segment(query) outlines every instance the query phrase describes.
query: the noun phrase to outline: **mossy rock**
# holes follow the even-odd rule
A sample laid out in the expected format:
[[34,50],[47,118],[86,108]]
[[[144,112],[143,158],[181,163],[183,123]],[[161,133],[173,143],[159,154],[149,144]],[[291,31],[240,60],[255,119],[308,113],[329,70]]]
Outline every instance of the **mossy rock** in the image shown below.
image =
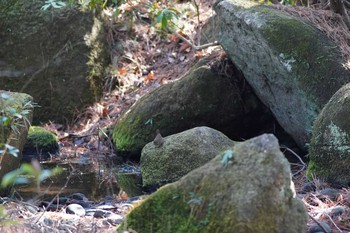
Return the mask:
[[18,0],[0,0],[0,49],[0,85],[1,89],[27,93],[34,97],[34,101],[41,107],[36,109],[33,120],[36,124],[48,122],[49,120],[61,123],[71,122],[76,113],[95,101],[101,96],[105,69],[109,62],[108,46],[106,42],[106,34],[102,18],[98,15],[88,10],[83,12],[76,6],[56,9],[52,7],[45,11],[40,9],[45,3],[41,0],[26,1]]
[[237,67],[242,70],[244,76],[264,104],[270,108],[276,119],[286,132],[291,135],[301,148],[305,148],[306,144],[310,142],[313,123],[323,107],[338,89],[350,81],[350,71],[344,67],[345,62],[342,57],[339,47],[316,28],[295,17],[286,14],[267,5],[261,5],[253,1],[237,0],[225,0],[218,3],[215,7],[218,19],[220,30],[219,42]]
[[142,189],[142,178],[140,173],[132,173],[118,172],[116,175],[117,183],[120,188],[127,193],[129,197],[138,196],[143,194]]
[[293,233],[306,232],[307,214],[306,209],[301,200],[295,197],[291,179],[290,165],[279,149],[278,141],[274,136],[266,134],[234,145],[232,149],[232,157],[225,157],[222,153],[203,166],[191,172],[177,182],[164,186],[145,200],[128,214],[120,229],[132,229],[137,232],[170,233],[174,232],[209,233],[215,232],[226,233],[280,233],[284,232]]
[[316,175],[316,177],[334,184],[335,185],[339,185],[348,186],[350,183],[350,176],[349,172],[350,160],[350,110],[350,84],[347,84],[337,91],[320,113],[314,125],[313,136],[310,144],[309,153],[310,162],[308,168],[308,178],[312,178],[312,174]]
[[167,183],[176,181],[191,171],[203,165],[212,159],[218,154],[223,151],[229,149],[234,145],[234,141],[230,140],[227,136],[216,130],[208,127],[198,127],[184,131],[180,133],[164,137],[165,143],[160,147],[155,146],[153,142],[149,143],[143,148],[140,161],[143,186],[150,187],[158,187]]
[[127,157],[139,159],[142,148],[154,139],[156,130],[159,129],[163,136],[166,136],[199,126],[207,126],[218,130],[233,139],[248,138],[258,135],[261,129],[266,123],[267,119],[272,119],[267,108],[258,100],[248,85],[243,85],[244,81],[237,70],[236,77],[226,77],[221,75],[210,66],[208,60],[201,60],[191,68],[191,70],[180,79],[174,82],[162,86],[139,99],[131,108],[128,112],[121,116],[117,122],[113,131],[113,140],[116,146],[118,153]]
[[[18,149],[17,157],[9,153],[1,154],[0,155],[1,160],[0,165],[0,182],[4,175],[9,172],[18,168],[21,162],[22,156],[22,150],[26,141],[29,126],[32,121],[33,112],[32,97],[26,94],[22,93],[18,93],[2,91],[0,89],[0,95],[5,94],[8,98],[5,99],[0,97],[0,110],[4,111],[5,115],[2,114],[1,117],[6,116],[10,118],[11,126],[4,126],[1,120],[0,127],[0,149],[3,149],[3,145],[6,144]],[[0,196],[9,194],[9,189],[0,189]],[[19,114],[20,117],[18,119],[14,114]]]
[[25,143],[23,151],[23,156],[22,160],[26,162],[30,162],[32,160],[30,159],[44,160],[50,158],[52,154],[53,155],[57,153],[59,149],[58,140],[57,138],[54,134],[47,130],[41,127],[35,126],[31,126],[28,133],[26,145]]

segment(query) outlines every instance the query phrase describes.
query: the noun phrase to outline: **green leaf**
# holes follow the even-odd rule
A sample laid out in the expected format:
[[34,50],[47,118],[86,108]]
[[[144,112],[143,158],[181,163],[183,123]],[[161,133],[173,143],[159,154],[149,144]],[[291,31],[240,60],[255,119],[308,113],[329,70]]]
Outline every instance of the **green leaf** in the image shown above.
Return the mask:
[[161,24],[161,28],[162,30],[166,30],[167,29],[168,21],[166,17],[163,17],[162,20]]
[[17,177],[22,174],[22,170],[21,169],[17,169],[15,170],[14,170],[10,172],[5,174],[3,178],[0,186],[3,188],[4,188],[14,183]]
[[9,153],[15,157],[17,157],[19,152],[19,150],[17,148],[7,144],[5,144],[5,146],[7,149],[8,153]]
[[30,183],[30,181],[27,177],[23,177],[19,176],[21,177],[16,177],[13,183],[14,184],[26,184]]
[[156,23],[161,23],[162,20],[164,16],[162,11],[160,11],[157,15],[156,19]]
[[150,118],[145,122],[145,126],[146,125],[148,124],[153,125],[153,120],[154,119]]
[[37,177],[39,175],[37,175],[38,173],[36,169],[31,164],[25,163],[26,164],[22,164],[20,168],[21,171],[25,174],[27,174],[32,175]]
[[47,169],[44,169],[40,174],[38,178],[38,179],[40,182],[43,181],[52,175],[52,171]]

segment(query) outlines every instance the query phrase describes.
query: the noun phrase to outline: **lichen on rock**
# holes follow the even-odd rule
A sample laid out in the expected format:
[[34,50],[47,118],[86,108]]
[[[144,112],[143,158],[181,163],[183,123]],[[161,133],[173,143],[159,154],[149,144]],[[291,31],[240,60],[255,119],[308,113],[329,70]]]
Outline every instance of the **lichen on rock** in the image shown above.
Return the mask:
[[350,176],[349,172],[350,166],[350,124],[349,120],[350,98],[350,84],[347,84],[337,91],[325,106],[319,115],[314,124],[313,136],[309,148],[309,157],[311,166],[308,167],[308,177],[312,179],[312,174],[319,178],[330,182],[336,185],[346,185],[350,184]]
[[164,186],[142,202],[140,206],[131,211],[126,218],[126,222],[120,228],[129,228],[139,232],[152,232],[156,233],[171,232],[211,233],[216,232],[229,233],[233,232],[242,233],[279,233],[283,232],[298,233],[306,231],[307,213],[302,201],[295,197],[295,193],[292,187],[290,165],[279,149],[278,140],[273,136],[267,134],[236,144],[232,147],[233,155],[228,166],[222,164],[223,153],[219,154],[211,161],[191,172],[176,182]]

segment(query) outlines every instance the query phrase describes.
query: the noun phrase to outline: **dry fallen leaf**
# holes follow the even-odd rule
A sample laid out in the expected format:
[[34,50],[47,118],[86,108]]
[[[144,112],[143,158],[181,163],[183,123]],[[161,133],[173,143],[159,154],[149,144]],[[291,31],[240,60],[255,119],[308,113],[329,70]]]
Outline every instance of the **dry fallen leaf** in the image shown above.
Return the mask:
[[184,42],[180,43],[181,45],[179,49],[179,52],[183,52],[184,51],[189,52],[191,48],[192,47],[188,44]]
[[148,76],[144,78],[144,82],[147,83],[155,79],[153,71],[150,72],[146,75]]
[[118,69],[118,73],[121,75],[127,74],[125,73],[127,72],[126,69]]

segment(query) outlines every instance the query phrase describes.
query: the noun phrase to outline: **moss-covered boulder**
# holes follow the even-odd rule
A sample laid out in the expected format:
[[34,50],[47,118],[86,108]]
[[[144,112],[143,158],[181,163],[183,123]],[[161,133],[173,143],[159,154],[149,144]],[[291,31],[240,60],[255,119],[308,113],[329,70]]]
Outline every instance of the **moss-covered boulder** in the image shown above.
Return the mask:
[[242,70],[244,76],[259,97],[271,110],[282,127],[293,137],[300,147],[304,147],[306,143],[310,143],[313,122],[323,107],[339,88],[350,81],[350,72],[343,66],[344,62],[339,48],[316,28],[299,19],[288,15],[269,6],[257,4],[253,1],[239,0],[225,0],[218,3],[215,8],[218,18],[220,33],[218,39],[223,48],[229,55],[235,65]]
[[[21,162],[22,156],[22,151],[24,144],[25,144],[29,126],[32,121],[33,110],[32,97],[26,94],[22,93],[18,93],[8,92],[0,90],[0,152],[0,182],[5,174],[13,170],[18,168]],[[9,190],[7,189],[0,189],[0,196],[7,195]],[[9,145],[13,147],[13,149],[9,148],[5,149],[6,145]],[[15,152],[14,149],[18,149],[17,153],[10,153]]]
[[92,12],[88,11],[83,12],[75,7],[65,7],[57,9],[52,7],[44,11],[40,8],[46,3],[41,0],[24,1],[20,0],[0,0],[0,87],[5,90],[29,93],[40,107],[35,112],[33,122],[37,123],[46,122],[50,120],[62,123],[70,122],[75,114],[88,104],[92,103],[100,96],[102,87],[105,68],[108,64],[109,57],[105,31],[101,19]]
[[142,149],[141,160],[141,171],[143,183],[143,186],[159,186],[163,184],[175,181],[179,179],[191,171],[203,165],[215,157],[219,153],[232,147],[234,142],[220,132],[208,127],[197,127],[177,134],[175,134],[164,138],[165,141],[161,147],[157,147],[153,142],[149,143]]
[[333,183],[339,185],[350,185],[350,175],[349,171],[350,165],[350,90],[350,84],[347,84],[337,91],[320,113],[314,125],[313,136],[310,144],[309,153],[310,162],[308,168],[308,174],[309,178],[312,178],[311,174],[315,174],[319,178]]
[[32,159],[36,159],[40,161],[48,159],[53,155],[57,153],[59,149],[58,140],[56,135],[45,129],[41,127],[37,126],[31,126],[28,133],[27,140],[24,146],[23,151],[23,156],[22,161],[26,162],[30,162]]
[[243,85],[244,82],[238,70],[235,77],[229,77],[220,75],[218,71],[211,67],[206,60],[202,60],[195,65],[192,69],[179,80],[160,87],[139,99],[128,112],[121,116],[116,125],[113,132],[113,139],[119,154],[139,158],[143,147],[154,139],[156,129],[159,129],[163,136],[174,134],[195,127],[204,125],[219,130],[231,138],[235,139],[252,137],[252,135],[256,136],[258,132],[266,123],[269,113],[265,106],[258,100],[248,85]]
[[277,139],[271,134],[264,135],[236,144],[231,151],[231,156],[225,153],[219,155],[203,166],[191,172],[176,182],[162,187],[127,215],[126,221],[121,228],[128,227],[138,232],[152,232],[156,233],[171,232],[210,233],[214,232],[227,233],[280,233],[284,232],[293,233],[306,232],[307,213],[302,201],[295,197],[291,179],[290,166],[287,160],[280,151]]

